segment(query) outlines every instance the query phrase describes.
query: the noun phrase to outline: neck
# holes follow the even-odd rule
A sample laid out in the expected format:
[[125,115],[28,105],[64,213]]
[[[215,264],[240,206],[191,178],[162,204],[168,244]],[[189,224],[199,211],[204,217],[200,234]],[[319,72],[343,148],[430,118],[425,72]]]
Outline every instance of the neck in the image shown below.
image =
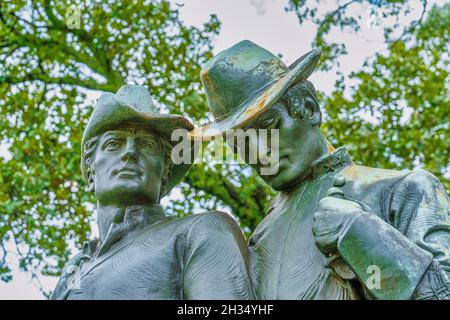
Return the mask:
[[317,130],[314,138],[315,138],[317,142],[316,157],[315,161],[316,160],[328,154],[333,152],[335,149],[323,134],[319,128]]
[[143,223],[148,222],[159,219],[164,216],[164,214],[159,204],[131,205],[104,205],[98,202],[97,205],[97,220],[99,231],[100,240],[103,242],[112,223],[118,224],[123,222],[127,217],[127,216],[130,211],[142,213]]
[[306,156],[307,160],[306,160],[310,168],[303,175],[296,180],[300,183],[308,179],[311,175],[314,162],[319,159],[331,153],[335,150],[333,146],[327,140],[319,128],[317,128],[310,136],[307,143],[315,147],[310,150],[310,157]]
[[304,182],[312,177],[313,173],[313,164],[319,159],[335,151],[334,147],[331,144],[322,133],[318,127],[316,131],[315,129],[309,136],[305,143],[311,146],[314,146],[306,156],[304,157],[305,165],[308,169],[306,170],[300,175],[288,186],[283,189],[284,191],[289,192],[293,191],[300,185]]

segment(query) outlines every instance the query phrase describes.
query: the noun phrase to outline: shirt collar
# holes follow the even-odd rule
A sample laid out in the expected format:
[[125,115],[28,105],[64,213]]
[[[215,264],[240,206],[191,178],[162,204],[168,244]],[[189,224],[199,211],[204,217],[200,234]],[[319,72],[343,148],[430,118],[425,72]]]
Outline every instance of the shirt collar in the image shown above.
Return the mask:
[[340,147],[334,151],[323,156],[315,160],[312,165],[312,176],[314,180],[320,177],[329,173],[337,172],[348,166],[353,164],[351,157],[347,151],[345,147]]
[[106,252],[116,243],[133,231],[139,230],[158,221],[164,220],[166,216],[163,209],[158,203],[154,205],[144,206],[130,206],[126,208],[123,221],[119,223],[114,222],[110,224],[107,234],[103,242],[98,239],[91,240],[85,243],[83,249],[83,253],[93,258],[100,256]]

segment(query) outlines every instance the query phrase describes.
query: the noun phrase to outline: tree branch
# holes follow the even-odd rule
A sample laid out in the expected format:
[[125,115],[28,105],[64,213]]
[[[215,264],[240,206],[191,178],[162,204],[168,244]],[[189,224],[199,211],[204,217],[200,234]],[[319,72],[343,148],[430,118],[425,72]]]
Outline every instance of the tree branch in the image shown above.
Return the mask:
[[40,81],[44,83],[48,84],[69,85],[88,89],[92,90],[109,91],[113,92],[117,90],[117,85],[109,83],[101,84],[94,80],[83,80],[71,77],[58,77],[54,78],[43,75],[37,74],[29,74],[22,78],[15,78],[7,76],[0,80],[5,83],[14,84],[19,84],[23,83],[27,81]]
[[390,44],[394,43],[403,39],[405,35],[411,32],[415,28],[421,24],[424,18],[428,4],[428,2],[427,0],[423,0],[421,1],[422,5],[422,9],[421,16],[416,20],[412,22],[410,26],[405,28],[402,33],[398,38],[385,41],[389,44]]

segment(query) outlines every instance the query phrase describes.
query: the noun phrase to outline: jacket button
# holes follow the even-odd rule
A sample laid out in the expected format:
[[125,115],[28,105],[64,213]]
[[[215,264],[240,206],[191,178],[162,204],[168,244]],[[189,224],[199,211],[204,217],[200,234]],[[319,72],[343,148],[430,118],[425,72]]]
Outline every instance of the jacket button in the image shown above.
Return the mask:
[[344,199],[344,192],[340,189],[336,187],[331,187],[327,192],[327,196],[335,197]]
[[339,175],[334,179],[333,186],[336,187],[341,187],[345,185],[346,181],[345,182],[345,177],[341,175]]

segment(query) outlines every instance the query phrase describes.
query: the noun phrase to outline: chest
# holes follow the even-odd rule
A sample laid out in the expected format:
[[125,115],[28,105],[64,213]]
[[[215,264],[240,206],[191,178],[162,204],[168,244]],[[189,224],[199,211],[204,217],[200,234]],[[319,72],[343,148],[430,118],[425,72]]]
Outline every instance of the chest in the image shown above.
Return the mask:
[[73,288],[69,292],[67,299],[181,299],[181,273],[182,264],[178,255],[176,241],[160,241],[158,237],[146,236],[124,244],[120,244],[103,255],[91,261],[84,263],[78,273],[79,280],[71,282]]
[[347,295],[346,284],[336,277],[330,269],[326,267],[327,259],[316,247],[312,231],[313,223],[312,217],[317,207],[318,201],[324,196],[323,185],[313,185],[308,187],[276,204],[273,210],[259,226],[250,240],[251,269],[258,297],[264,299],[338,299]]

